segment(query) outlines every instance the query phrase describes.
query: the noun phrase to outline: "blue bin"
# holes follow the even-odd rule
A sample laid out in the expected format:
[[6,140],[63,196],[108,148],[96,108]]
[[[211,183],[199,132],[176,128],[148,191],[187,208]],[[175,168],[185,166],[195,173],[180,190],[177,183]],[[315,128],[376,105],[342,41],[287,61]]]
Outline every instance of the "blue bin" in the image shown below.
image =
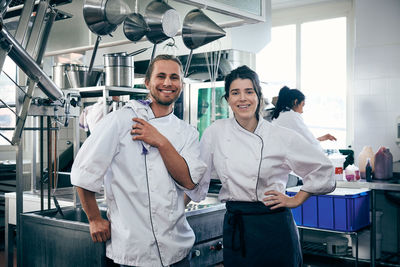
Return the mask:
[[303,218],[303,225],[307,227],[318,227],[318,205],[317,196],[311,196],[302,204]]
[[[293,217],[297,225],[315,228],[333,230],[347,232],[356,231],[370,224],[369,212],[370,208],[370,199],[369,190],[357,189],[345,189],[341,188],[336,190],[332,193],[327,195],[312,196],[300,206],[292,210]],[[293,196],[298,192],[294,191],[295,192],[287,192],[287,195]]]
[[318,196],[318,216],[319,228],[324,229],[328,229],[340,231],[356,231],[370,224],[369,213],[370,206],[369,191],[350,195],[324,195]]

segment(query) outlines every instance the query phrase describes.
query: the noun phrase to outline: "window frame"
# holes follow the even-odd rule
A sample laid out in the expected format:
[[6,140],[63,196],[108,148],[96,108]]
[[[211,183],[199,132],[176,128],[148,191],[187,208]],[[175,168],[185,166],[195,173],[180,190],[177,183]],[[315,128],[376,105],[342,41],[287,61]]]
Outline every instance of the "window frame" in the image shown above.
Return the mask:
[[271,27],[291,25],[295,25],[296,29],[296,88],[301,89],[301,24],[314,21],[332,19],[340,17],[346,17],[346,52],[347,56],[346,61],[346,78],[347,76],[346,87],[346,146],[354,145],[354,110],[352,109],[354,101],[354,98],[352,93],[354,72],[352,67],[354,60],[354,41],[355,37],[354,24],[354,17],[353,4],[351,0],[341,0],[337,1],[331,1],[291,8],[272,10]]

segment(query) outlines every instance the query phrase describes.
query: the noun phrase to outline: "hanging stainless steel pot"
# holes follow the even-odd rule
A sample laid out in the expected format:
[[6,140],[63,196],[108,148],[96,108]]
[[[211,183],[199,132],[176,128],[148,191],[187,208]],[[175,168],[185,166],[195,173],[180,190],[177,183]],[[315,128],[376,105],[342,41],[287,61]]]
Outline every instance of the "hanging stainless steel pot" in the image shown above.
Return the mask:
[[149,29],[146,22],[144,18],[141,14],[137,13],[132,13],[125,18],[123,26],[123,30],[125,37],[131,41],[136,42],[140,40],[149,30]]
[[184,43],[186,47],[190,49],[190,53],[185,66],[184,77],[187,75],[189,68],[193,52],[193,50],[199,47],[209,43],[225,36],[226,32],[200,10],[198,9],[194,9],[187,14],[184,19],[182,33],[182,38]]
[[225,36],[226,32],[221,28],[213,21],[208,17],[199,9],[194,9],[187,14],[184,19],[182,33],[182,38],[184,43],[187,48],[191,49],[195,49],[211,42]]
[[147,5],[146,10],[146,20],[149,30],[146,35],[149,41],[155,44],[160,43],[170,38],[175,36],[179,30],[181,26],[179,13],[174,9],[163,1],[159,0],[154,0]]
[[109,34],[115,30],[118,26],[118,24],[111,23],[107,18],[106,11],[106,5],[109,0],[85,0],[83,8],[83,16],[86,23],[89,29],[94,33],[98,35],[105,35]]

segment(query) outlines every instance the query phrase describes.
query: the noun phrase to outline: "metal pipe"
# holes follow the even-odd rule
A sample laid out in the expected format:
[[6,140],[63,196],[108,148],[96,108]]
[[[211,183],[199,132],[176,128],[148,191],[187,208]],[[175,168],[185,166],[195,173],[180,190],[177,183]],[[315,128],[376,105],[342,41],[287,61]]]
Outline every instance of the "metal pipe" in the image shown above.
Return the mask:
[[36,61],[40,66],[44,55],[51,29],[57,16],[57,11],[51,8],[50,12],[49,12],[47,21],[45,26],[43,30],[42,36],[42,44],[39,48],[38,52],[37,53],[37,57]]
[[191,48],[190,53],[187,60],[184,73],[184,77],[186,77],[187,76],[191,61],[193,53],[193,48],[192,50]]
[[[0,131],[12,131],[16,129],[16,127],[0,127]],[[34,131],[41,130],[41,128],[39,127],[26,127],[22,129],[25,130],[23,131],[30,130]],[[59,130],[59,127],[52,127],[50,128],[42,128],[45,130]]]
[[44,209],[44,199],[43,176],[43,170],[44,166],[43,161],[43,152],[44,154],[43,147],[43,143],[44,135],[43,131],[44,125],[44,120],[43,116],[40,116],[40,159],[39,157],[40,165],[40,193],[41,207],[41,211],[45,210]]
[[[51,189],[51,182],[50,184],[52,173],[52,165],[51,163],[52,157],[51,153],[52,154],[51,150],[52,144],[52,139],[51,132],[49,129],[47,132],[47,140],[48,164],[48,171],[47,169],[48,177],[48,182],[47,180],[48,187],[47,185],[48,190],[47,195],[48,193],[48,209],[51,209],[50,193]],[[47,128],[50,129],[51,127],[51,117],[49,116],[47,116]]]
[[38,83],[38,87],[53,101],[63,99],[63,93],[47,75],[39,66],[35,61],[23,48],[7,30],[1,25],[2,28],[0,32],[0,45],[4,47],[8,47],[10,50],[8,55],[32,80]]

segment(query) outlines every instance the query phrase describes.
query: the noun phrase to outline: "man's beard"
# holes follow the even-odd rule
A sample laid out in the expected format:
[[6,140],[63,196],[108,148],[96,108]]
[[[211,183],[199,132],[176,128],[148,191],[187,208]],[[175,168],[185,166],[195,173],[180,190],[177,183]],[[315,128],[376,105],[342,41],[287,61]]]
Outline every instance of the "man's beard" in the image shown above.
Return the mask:
[[150,93],[152,97],[158,104],[166,106],[170,106],[172,104],[179,98],[180,94],[176,95],[174,98],[167,101],[162,101],[158,96],[154,94],[150,91]]

